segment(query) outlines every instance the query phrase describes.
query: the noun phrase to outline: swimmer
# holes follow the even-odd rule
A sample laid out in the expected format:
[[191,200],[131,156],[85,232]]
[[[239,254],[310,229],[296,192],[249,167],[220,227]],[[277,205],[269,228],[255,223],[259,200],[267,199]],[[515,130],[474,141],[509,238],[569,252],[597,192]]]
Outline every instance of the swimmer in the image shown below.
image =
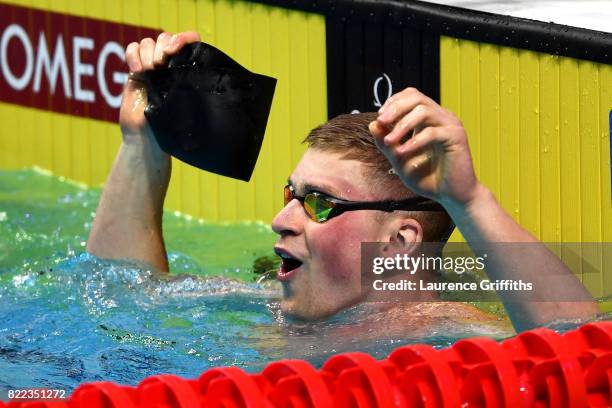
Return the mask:
[[[305,140],[308,148],[288,179],[284,206],[272,221],[272,228],[279,236],[273,251],[283,259],[277,276],[283,287],[282,311],[305,320],[323,319],[349,307],[368,300],[368,294],[361,293],[360,248],[361,242],[382,242],[399,254],[422,242],[444,241],[453,225],[457,226],[468,242],[486,250],[488,243],[505,242],[530,243],[534,262],[517,268],[518,259],[502,254],[489,258],[488,269],[490,279],[523,279],[552,277],[547,286],[549,298],[569,299],[573,295],[590,299],[582,302],[504,302],[515,329],[520,331],[562,318],[586,318],[598,313],[597,305],[582,285],[555,255],[512,219],[475,175],[465,130],[457,117],[414,88],[408,88],[390,97],[377,113],[341,115],[312,130]],[[126,60],[131,74],[124,89],[120,115],[120,124],[123,140],[102,194],[87,245],[88,252],[101,258],[140,260],[161,271],[169,271],[162,230],[163,205],[171,174],[171,158],[159,148],[143,113],[146,103],[146,92],[134,74],[163,67],[185,44],[201,40],[196,32],[163,33],[155,40],[149,38],[127,45]],[[419,324],[428,313],[434,321],[447,309],[451,314],[487,320],[486,314],[466,304],[454,304],[452,308],[432,295],[424,305],[386,306],[388,314],[399,329],[410,330],[412,315],[419,314]],[[400,201],[401,211],[383,211],[371,202]]]

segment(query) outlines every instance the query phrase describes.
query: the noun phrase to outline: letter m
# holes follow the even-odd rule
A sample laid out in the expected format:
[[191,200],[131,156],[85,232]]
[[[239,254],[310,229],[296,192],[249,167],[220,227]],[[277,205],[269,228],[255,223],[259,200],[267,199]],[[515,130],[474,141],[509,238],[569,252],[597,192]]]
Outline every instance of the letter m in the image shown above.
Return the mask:
[[43,31],[40,31],[38,45],[36,60],[35,72],[33,88],[34,92],[39,92],[42,78],[42,69],[44,68],[50,87],[51,94],[55,94],[58,73],[61,72],[64,95],[68,98],[72,98],[71,91],[70,80],[64,46],[62,35],[58,35],[52,62],[50,58],[45,36]]

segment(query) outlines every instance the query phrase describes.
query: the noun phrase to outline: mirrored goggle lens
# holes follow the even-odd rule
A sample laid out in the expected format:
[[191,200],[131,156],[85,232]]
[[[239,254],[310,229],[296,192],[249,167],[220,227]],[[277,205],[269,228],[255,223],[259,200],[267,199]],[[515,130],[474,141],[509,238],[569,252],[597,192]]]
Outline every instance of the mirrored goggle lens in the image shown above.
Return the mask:
[[323,222],[327,220],[331,212],[336,205],[334,203],[327,200],[313,193],[305,195],[304,203],[304,207],[306,211],[313,220],[317,222]]

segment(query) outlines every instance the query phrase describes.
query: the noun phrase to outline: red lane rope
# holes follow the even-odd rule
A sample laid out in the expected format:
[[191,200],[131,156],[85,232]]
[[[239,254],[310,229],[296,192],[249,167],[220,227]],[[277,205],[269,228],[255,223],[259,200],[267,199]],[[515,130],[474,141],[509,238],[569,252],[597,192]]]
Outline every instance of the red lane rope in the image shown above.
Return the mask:
[[303,360],[283,360],[271,363],[259,374],[250,374],[236,367],[214,368],[207,370],[197,379],[185,379],[171,375],[159,375],[146,378],[137,387],[123,386],[108,382],[96,382],[80,385],[66,401],[14,401],[0,404],[0,408],[261,408],[336,408],[413,407],[428,408],[476,407],[480,408],[515,407],[553,408],[612,407],[612,322],[588,323],[562,335],[545,328],[534,329],[499,343],[487,338],[475,338],[460,340],[447,349],[437,350],[427,345],[408,345],[396,349],[385,360],[377,360],[365,353],[346,353],[333,356],[318,370]]

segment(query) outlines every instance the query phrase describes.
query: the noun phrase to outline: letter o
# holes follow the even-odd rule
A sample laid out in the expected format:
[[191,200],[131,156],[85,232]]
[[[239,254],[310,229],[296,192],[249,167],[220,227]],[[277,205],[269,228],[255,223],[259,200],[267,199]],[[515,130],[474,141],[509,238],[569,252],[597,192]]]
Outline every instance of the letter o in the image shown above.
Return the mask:
[[[1,64],[2,72],[10,86],[16,90],[22,90],[29,84],[33,70],[33,49],[27,34],[23,28],[17,24],[11,24],[6,29],[3,34],[0,44],[0,59],[5,63]],[[9,66],[8,51],[8,45],[13,36],[21,41],[26,55],[26,62],[25,69],[20,78],[14,75]]]

